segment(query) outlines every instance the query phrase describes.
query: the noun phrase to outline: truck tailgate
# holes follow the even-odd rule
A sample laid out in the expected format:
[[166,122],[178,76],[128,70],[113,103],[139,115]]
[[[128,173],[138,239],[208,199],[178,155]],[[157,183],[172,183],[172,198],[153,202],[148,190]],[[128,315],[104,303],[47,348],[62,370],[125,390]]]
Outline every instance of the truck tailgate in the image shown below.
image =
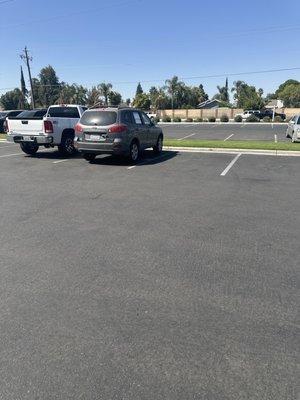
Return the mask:
[[43,132],[43,120],[41,119],[26,119],[22,120],[18,119],[14,119],[10,120],[9,118],[8,122],[9,130],[10,134],[32,135],[38,135],[38,134]]

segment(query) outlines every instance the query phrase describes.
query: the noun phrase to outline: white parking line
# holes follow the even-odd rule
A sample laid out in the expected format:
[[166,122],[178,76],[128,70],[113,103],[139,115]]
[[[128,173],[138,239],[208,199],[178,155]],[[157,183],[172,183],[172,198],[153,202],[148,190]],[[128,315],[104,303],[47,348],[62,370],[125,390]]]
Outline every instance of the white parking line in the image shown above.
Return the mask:
[[54,161],[53,164],[56,164],[68,161],[70,159],[64,159],[62,160]]
[[178,139],[178,141],[180,141],[184,139],[188,138],[195,135],[197,133],[193,133],[193,134],[188,135],[184,137]]
[[233,134],[232,134],[225,139],[223,140],[226,141],[232,137],[233,136],[235,135]]
[[15,144],[11,145],[7,144],[9,145],[4,144],[6,145],[2,146],[0,144],[0,149],[4,149],[10,147],[16,147],[16,145]]
[[229,164],[220,175],[221,176],[225,176],[232,167],[240,157],[241,155],[241,153],[239,153]]
[[277,135],[278,134],[274,134],[274,140],[276,144],[278,142]]
[[151,158],[145,159],[141,162],[135,165],[128,167],[127,166],[127,170],[129,170],[133,169],[138,166],[147,164],[148,162],[155,161],[166,157],[170,154],[161,154],[163,155],[153,158]]
[[15,156],[24,155],[24,153],[11,153],[13,154],[1,155],[0,158],[10,157]]

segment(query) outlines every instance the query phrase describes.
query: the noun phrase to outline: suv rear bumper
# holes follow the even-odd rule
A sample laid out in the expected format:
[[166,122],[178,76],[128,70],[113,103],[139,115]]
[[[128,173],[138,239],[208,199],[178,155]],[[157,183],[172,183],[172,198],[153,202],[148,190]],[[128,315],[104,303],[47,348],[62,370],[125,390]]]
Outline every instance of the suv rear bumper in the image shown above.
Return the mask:
[[30,135],[8,134],[7,137],[7,141],[17,143],[25,143],[27,142],[32,143],[32,142],[43,145],[44,144],[52,144],[53,142],[53,138],[52,136],[38,135]]
[[123,155],[128,154],[129,151],[128,146],[124,145],[124,143],[120,142],[106,143],[84,142],[74,140],[74,146],[78,151],[82,153],[99,154],[108,154]]

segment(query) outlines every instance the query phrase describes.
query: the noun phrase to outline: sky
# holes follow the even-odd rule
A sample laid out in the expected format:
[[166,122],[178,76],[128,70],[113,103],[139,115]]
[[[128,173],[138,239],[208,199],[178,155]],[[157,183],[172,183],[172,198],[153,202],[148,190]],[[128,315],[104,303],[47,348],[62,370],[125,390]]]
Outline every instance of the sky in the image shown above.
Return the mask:
[[[20,85],[21,51],[27,46],[33,59],[31,64],[33,76],[37,76],[42,67],[51,64],[64,82],[83,84],[89,88],[102,82],[112,82],[114,90],[121,92],[124,99],[134,97],[137,84],[141,80],[143,89],[147,90],[152,86],[163,86],[165,79],[177,75],[188,85],[202,85],[211,97],[217,92],[217,85],[224,85],[227,75],[230,87],[238,78],[263,89],[265,94],[275,91],[280,84],[287,79],[300,79],[299,40],[300,28],[300,0],[276,0],[228,1],[176,0],[50,0],[0,0],[0,35],[1,51],[0,74],[0,94]],[[299,68],[298,70],[255,74],[231,75],[247,72],[287,68]],[[29,88],[27,71],[24,67],[25,77]]]

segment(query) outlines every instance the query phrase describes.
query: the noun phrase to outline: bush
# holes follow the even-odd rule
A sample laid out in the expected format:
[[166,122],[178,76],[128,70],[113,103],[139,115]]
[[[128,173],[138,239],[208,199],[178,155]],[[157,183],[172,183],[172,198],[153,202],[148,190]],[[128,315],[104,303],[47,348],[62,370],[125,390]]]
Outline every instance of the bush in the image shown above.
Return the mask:
[[165,116],[162,118],[162,122],[171,122],[171,118],[169,116]]
[[221,122],[229,122],[229,117],[225,114],[223,114],[220,119]]
[[179,117],[174,117],[173,122],[181,122],[181,118]]
[[159,117],[155,117],[154,120],[155,123],[159,123],[160,122],[160,118]]
[[203,122],[203,118],[197,118],[196,117],[195,122]]
[[259,118],[258,118],[253,114],[252,114],[245,120],[248,122],[258,122],[260,121]]
[[242,122],[243,120],[241,115],[236,115],[234,119],[236,123],[237,122]]
[[274,122],[283,122],[283,120],[281,116],[276,116],[275,115]]
[[190,118],[190,117],[186,119],[186,122],[193,122],[193,118]]
[[211,115],[208,119],[209,122],[216,122],[216,118],[212,116]]
[[269,116],[265,116],[263,119],[263,122],[267,122],[267,123],[271,122],[271,118]]

